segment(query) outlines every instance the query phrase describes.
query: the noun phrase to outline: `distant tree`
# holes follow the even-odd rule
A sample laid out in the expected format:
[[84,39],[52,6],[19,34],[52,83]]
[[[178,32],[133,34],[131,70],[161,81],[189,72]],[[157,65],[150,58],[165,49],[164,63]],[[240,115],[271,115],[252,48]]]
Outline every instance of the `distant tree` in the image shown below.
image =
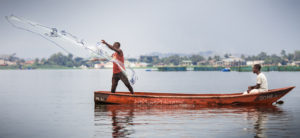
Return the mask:
[[81,57],[78,57],[74,58],[74,66],[77,66],[78,67],[82,65],[86,65],[86,61],[82,58]]
[[162,58],[160,61],[165,64],[168,64],[179,65],[180,61],[181,63],[182,58],[178,55],[173,55],[171,56]]
[[205,59],[203,56],[199,55],[193,55],[190,57],[190,61],[191,60],[193,65],[197,65],[198,62],[206,60]]
[[169,61],[171,63],[175,65],[180,65],[178,64],[182,61],[181,60],[179,55],[173,55],[175,56],[170,56]]
[[19,60],[19,58],[15,56],[17,54],[13,53],[15,54],[9,55],[7,60],[13,62]]
[[212,60],[212,57],[210,55],[208,58],[208,61]]
[[260,60],[264,60],[269,56],[264,52],[260,52],[262,53],[258,54],[257,59]]
[[273,64],[276,64],[281,63],[282,60],[281,57],[276,55],[277,54],[272,54],[271,57]]
[[137,62],[137,59],[135,58],[128,58],[127,60],[130,62]]
[[34,63],[35,65],[39,65],[39,59],[37,58],[35,58]]
[[287,59],[290,61],[294,60],[294,54],[289,53],[287,56]]
[[181,58],[181,60],[191,60],[191,57],[184,56],[179,58]]
[[45,64],[47,60],[44,58],[42,58],[40,62],[42,63],[40,64]]
[[139,61],[142,62],[153,64],[153,63],[157,63],[159,61],[159,57],[157,56],[140,56],[140,57]]
[[245,59],[245,55],[243,53],[241,56],[242,59]]
[[20,63],[25,63],[25,60],[24,59],[20,59]]
[[19,59],[16,63],[16,65],[18,69],[22,69],[21,61]]
[[300,59],[300,51],[295,51],[294,56],[294,60],[299,61]]
[[280,57],[275,54],[270,55],[272,56],[268,56],[264,59],[264,63],[267,64],[276,64],[281,63],[282,60],[281,57]]
[[217,55],[215,55],[214,58],[216,61],[221,61],[221,57]]
[[264,60],[264,64],[272,64],[272,62],[271,58],[267,58]]
[[73,63],[73,61],[71,60],[73,56],[70,54],[67,56],[66,56],[59,52],[59,53],[51,55],[49,59],[48,60],[49,64],[64,66],[68,66],[71,67]]
[[230,55],[226,53],[224,56],[225,58],[229,58]]
[[281,54],[280,52],[282,58],[286,58],[287,57],[286,52],[285,50],[281,50]]
[[73,59],[73,55],[69,53],[68,55],[68,59],[71,60]]

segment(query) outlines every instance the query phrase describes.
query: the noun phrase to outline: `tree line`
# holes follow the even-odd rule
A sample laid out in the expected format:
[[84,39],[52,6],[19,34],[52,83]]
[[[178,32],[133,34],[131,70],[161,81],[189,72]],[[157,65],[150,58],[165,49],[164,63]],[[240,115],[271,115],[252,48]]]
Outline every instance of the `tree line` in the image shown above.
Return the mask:
[[73,55],[71,54],[65,55],[59,52],[52,55],[47,59],[43,58],[42,59],[36,58],[34,62],[35,65],[55,65],[69,67],[78,67],[83,65],[86,66],[91,66],[88,59],[87,61],[86,59],[79,57],[73,57]]
[[[89,61],[89,60],[79,57],[73,57],[73,55],[71,54],[66,55],[59,52],[59,53],[52,54],[48,59],[44,58],[38,59],[40,58],[35,58],[34,61],[33,65],[35,66],[50,65],[69,67],[78,67],[83,65],[88,67],[92,65],[91,64]],[[19,68],[27,62],[23,59],[15,56],[16,55],[11,55],[4,59],[4,60],[12,62],[16,62],[16,63]]]
[[[195,55],[188,56],[184,56],[174,55],[168,57],[160,58],[151,62],[147,61],[143,61],[154,65],[159,64],[163,64],[167,65],[169,64],[178,65],[183,62],[182,61],[186,60],[190,60],[191,61],[193,65],[197,65],[197,63],[202,62],[200,63],[204,65],[208,65],[212,62],[216,62],[220,61],[225,58],[228,58],[232,55],[229,53],[227,53],[222,56],[218,55],[210,56],[206,58],[200,55],[195,54]],[[264,61],[264,64],[275,64],[277,65],[279,63],[283,65],[288,65],[286,64],[291,63],[294,61],[300,61],[300,51],[296,51],[293,53],[288,53],[284,50],[282,50],[280,54],[280,55],[273,54],[269,55],[265,52],[260,52],[260,53],[256,55],[246,56],[243,54],[239,57],[242,59],[246,61],[250,61],[259,60]]]
[[[180,64],[184,61],[191,61],[192,66],[193,65],[197,65],[200,61],[203,65],[209,65],[209,63],[214,62],[220,61],[225,58],[229,58],[232,54],[228,53],[222,56],[218,55],[210,56],[206,58],[198,54],[196,54],[189,56],[185,56],[173,55],[166,57],[160,58],[156,56],[156,58],[148,59],[141,58],[139,59],[132,58],[128,59],[129,61],[134,62],[145,62],[154,65],[164,64],[165,65],[171,65],[169,64],[178,65]],[[71,54],[67,54],[67,55],[60,53],[56,53],[47,58],[48,59],[44,58],[41,59],[37,58],[33,61],[35,66],[44,65],[55,65],[67,67],[78,67],[83,65],[89,67],[93,66],[93,64],[100,62],[91,62],[87,59],[86,59],[79,57],[75,57]],[[280,55],[273,54],[269,55],[265,52],[260,52],[260,53],[256,55],[246,56],[243,54],[239,58],[246,60],[244,61],[249,61],[260,60],[264,61],[264,64],[276,64],[281,63],[279,64],[286,65],[294,61],[300,61],[300,51],[296,51],[292,53],[288,53],[284,50],[282,50],[280,54]],[[5,60],[18,63],[17,64],[17,65],[21,65],[27,62],[23,59],[19,58],[14,55],[12,55],[5,59]]]

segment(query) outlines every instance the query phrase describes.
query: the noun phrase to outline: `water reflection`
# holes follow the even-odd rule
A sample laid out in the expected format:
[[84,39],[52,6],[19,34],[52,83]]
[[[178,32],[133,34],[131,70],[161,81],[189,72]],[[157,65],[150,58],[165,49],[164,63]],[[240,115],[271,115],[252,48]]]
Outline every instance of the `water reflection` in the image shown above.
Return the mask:
[[[176,119],[181,118],[187,120],[193,120],[197,122],[199,119],[199,130],[202,124],[204,125],[203,120],[210,120],[210,123],[215,123],[226,122],[229,127],[233,125],[232,123],[241,124],[240,128],[244,131],[236,130],[228,131],[228,133],[232,133],[235,131],[241,135],[257,137],[280,136],[272,131],[279,131],[286,132],[289,128],[280,128],[269,130],[267,129],[275,126],[267,126],[270,120],[273,123],[286,123],[286,121],[279,121],[286,116],[284,112],[280,107],[274,106],[231,106],[211,107],[207,107],[191,105],[157,105],[153,106],[139,105],[96,105],[94,114],[95,120],[95,126],[101,126],[110,124],[112,137],[123,137],[136,136],[134,132],[138,132],[135,128],[143,127],[147,129],[147,125],[152,123],[159,127],[163,125],[168,125],[170,130],[163,132],[162,130],[156,133],[168,133],[172,128],[176,129],[173,124],[180,125],[184,125],[184,123],[173,121]],[[103,135],[103,131],[99,131],[102,133],[95,134],[96,137]],[[186,134],[178,136],[192,136],[187,134]],[[148,130],[153,131],[152,134],[156,134],[155,130]],[[215,136],[222,136],[221,132],[220,134]],[[284,126],[288,124],[280,124]],[[211,128],[205,128],[210,130]]]
[[131,130],[129,126],[132,125],[133,119],[133,108],[130,108],[123,113],[119,113],[119,111],[115,109],[109,110],[111,111],[112,121],[112,125],[113,129],[112,136],[115,137],[123,137],[128,136],[134,132],[132,128]]
[[[279,108],[275,106],[267,106],[265,107],[253,107],[253,110],[255,111],[251,111],[247,112],[248,118],[247,116],[247,120],[253,120],[254,122],[253,128],[254,130],[254,137],[256,138],[267,137],[267,136],[266,132],[268,127],[266,126],[268,121],[272,116],[276,116],[277,117],[281,115],[283,115],[284,112]],[[275,119],[274,117],[273,119]]]

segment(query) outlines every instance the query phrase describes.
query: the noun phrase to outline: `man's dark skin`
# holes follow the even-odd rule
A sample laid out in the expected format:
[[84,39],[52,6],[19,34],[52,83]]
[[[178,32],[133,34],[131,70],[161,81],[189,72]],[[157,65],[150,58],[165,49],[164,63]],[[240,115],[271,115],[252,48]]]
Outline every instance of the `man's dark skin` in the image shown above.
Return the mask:
[[[129,82],[127,77],[126,76],[123,72],[118,73],[114,74],[113,73],[112,83],[112,87],[111,92],[114,93],[115,93],[116,88],[118,84],[118,81],[121,80],[122,80],[125,85],[129,90],[131,94],[135,94],[134,93],[133,89]],[[118,54],[122,56],[123,58],[123,53],[121,49],[120,48],[120,43],[118,42],[116,42],[112,45],[108,44],[105,40],[102,40],[102,43],[106,45],[109,48],[114,51]]]
[[[260,84],[257,84],[253,86],[248,86],[248,91],[247,89],[248,94],[252,89],[259,89],[260,88]],[[258,66],[254,66],[252,69],[253,73],[254,73],[258,75],[259,75],[261,71],[260,70]]]
[[102,40],[103,45],[104,44],[112,50],[116,52],[121,55],[123,55],[123,53],[121,49],[120,48],[120,44],[117,42],[116,42],[112,45],[108,44],[105,40]]

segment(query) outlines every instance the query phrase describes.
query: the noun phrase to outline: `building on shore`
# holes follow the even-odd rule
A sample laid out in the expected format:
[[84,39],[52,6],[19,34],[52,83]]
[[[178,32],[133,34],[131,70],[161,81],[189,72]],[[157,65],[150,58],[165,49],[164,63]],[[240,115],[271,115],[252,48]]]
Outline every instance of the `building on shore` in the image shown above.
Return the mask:
[[213,62],[211,62],[211,64],[210,63],[210,61],[202,60],[204,61],[201,61],[197,62],[198,67],[199,66],[204,65],[208,65],[206,64],[210,65],[212,65],[215,61]]
[[7,66],[16,65],[18,63],[9,61],[2,59],[0,59],[0,65],[3,66]]
[[144,62],[130,62],[129,61],[125,62],[125,65],[128,66],[129,65],[131,67],[137,68],[141,68],[148,67],[149,64]]
[[213,66],[221,66],[226,67],[239,66],[246,65],[246,61],[243,59],[238,57],[230,56],[227,58],[225,58],[220,61],[215,61],[217,62],[213,63]]
[[35,62],[35,60],[29,60],[24,62],[26,63],[24,64],[29,65],[33,65]]
[[256,60],[252,61],[247,61],[246,64],[248,66],[252,66],[256,64],[262,64],[260,65],[264,64],[264,60]]
[[294,62],[290,63],[290,65],[295,66],[300,66],[300,61],[292,61]]
[[159,60],[159,56],[140,56],[139,62],[140,61],[141,62],[150,63],[157,62]]
[[97,69],[105,68],[104,67],[105,64],[103,63],[97,63],[99,64],[94,64],[94,68]]
[[183,66],[191,66],[192,65],[192,61],[190,60],[182,60],[180,65]]

